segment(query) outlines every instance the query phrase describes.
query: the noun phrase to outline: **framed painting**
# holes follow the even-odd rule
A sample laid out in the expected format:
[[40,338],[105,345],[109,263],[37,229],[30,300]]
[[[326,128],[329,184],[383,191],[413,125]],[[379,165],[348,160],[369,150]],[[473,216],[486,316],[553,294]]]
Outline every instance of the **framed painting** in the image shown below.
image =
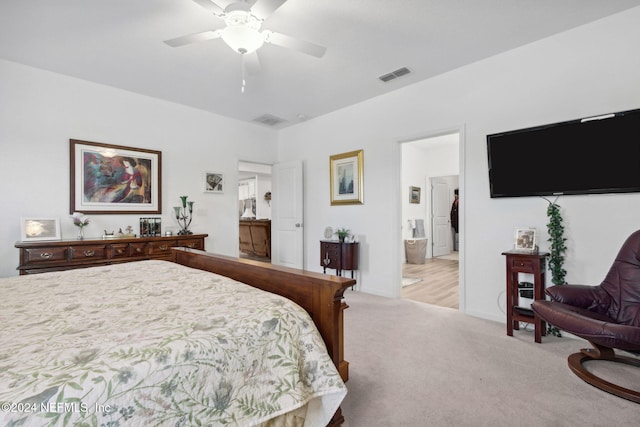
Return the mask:
[[536,243],[537,243],[536,228],[517,228],[515,231],[515,250],[518,251],[529,252],[534,253],[537,249]]
[[161,213],[161,152],[130,147],[77,140],[71,139],[70,144],[70,212],[76,212],[100,214],[142,214]]
[[213,193],[223,193],[224,187],[224,178],[222,173],[212,172],[204,172],[204,192]]
[[421,188],[412,186],[410,188],[410,203],[414,204],[418,204],[420,203],[421,193]]
[[21,218],[21,240],[24,241],[61,240],[60,224],[58,219],[54,218]]
[[363,204],[363,150],[359,150],[330,156],[330,189],[331,205],[340,205]]

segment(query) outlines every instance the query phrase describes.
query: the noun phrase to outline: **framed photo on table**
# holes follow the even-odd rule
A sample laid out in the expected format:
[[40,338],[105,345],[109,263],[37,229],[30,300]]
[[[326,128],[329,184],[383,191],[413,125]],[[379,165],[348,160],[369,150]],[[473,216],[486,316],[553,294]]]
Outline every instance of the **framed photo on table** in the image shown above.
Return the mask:
[[102,214],[144,214],[161,213],[161,152],[130,147],[77,140],[71,139],[70,144],[70,213],[76,212]]
[[519,251],[533,253],[537,252],[537,234],[535,228],[517,228],[515,231],[515,241],[514,250]]
[[21,239],[23,242],[32,241],[55,240],[61,240],[60,224],[58,218],[21,218]]
[[363,204],[363,150],[359,150],[330,156],[330,187],[331,205],[340,205]]

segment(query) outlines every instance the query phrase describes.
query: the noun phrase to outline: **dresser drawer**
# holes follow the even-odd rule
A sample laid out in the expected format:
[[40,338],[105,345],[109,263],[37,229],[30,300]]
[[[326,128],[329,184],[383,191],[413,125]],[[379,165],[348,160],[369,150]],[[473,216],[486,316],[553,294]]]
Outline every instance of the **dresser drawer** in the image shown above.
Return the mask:
[[340,251],[340,246],[337,244],[323,243],[321,246],[321,250],[323,258],[325,254],[329,254],[330,257],[334,257],[339,255]]
[[512,264],[511,267],[513,271],[522,272],[528,272],[530,273],[534,271],[534,264],[533,260],[514,257],[512,260]]
[[126,244],[114,244],[110,245],[111,249],[111,258],[123,258],[128,256],[129,254],[129,244],[124,243]]
[[148,255],[170,254],[171,250],[171,247],[175,247],[176,243],[175,241],[162,241],[158,242],[148,242]]
[[186,248],[202,250],[204,249],[203,244],[203,240],[201,239],[180,239],[177,243],[178,248],[179,247],[186,247]]
[[62,261],[66,260],[68,248],[66,247],[47,247],[43,248],[24,248],[25,262],[30,263],[38,263],[45,262]]
[[130,256],[134,257],[139,256],[143,256],[147,253],[146,252],[147,243],[131,243],[130,246]]
[[81,246],[70,246],[70,260],[89,259],[106,259],[106,245],[83,245]]
[[320,265],[326,268],[341,269],[340,260],[340,245],[337,243],[328,243],[322,242],[321,245],[320,261]]

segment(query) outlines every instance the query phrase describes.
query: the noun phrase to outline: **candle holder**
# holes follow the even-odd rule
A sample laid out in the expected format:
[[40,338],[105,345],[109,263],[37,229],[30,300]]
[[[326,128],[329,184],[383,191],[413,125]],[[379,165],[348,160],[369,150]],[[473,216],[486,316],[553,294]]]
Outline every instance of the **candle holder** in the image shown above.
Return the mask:
[[174,209],[175,217],[180,227],[180,231],[176,234],[181,235],[189,235],[193,234],[188,228],[191,224],[193,213],[193,201],[187,201],[188,196],[180,196],[182,206],[177,206],[172,209]]

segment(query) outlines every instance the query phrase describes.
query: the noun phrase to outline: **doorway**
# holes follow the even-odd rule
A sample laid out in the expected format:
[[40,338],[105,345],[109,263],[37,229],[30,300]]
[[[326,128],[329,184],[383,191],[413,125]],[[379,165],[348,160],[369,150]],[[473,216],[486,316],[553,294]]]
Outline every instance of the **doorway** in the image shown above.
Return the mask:
[[238,196],[239,250],[239,257],[270,263],[271,259],[271,205],[272,169],[271,165],[240,161],[238,168]]
[[[403,192],[407,192],[407,197],[402,196],[403,246],[405,250],[402,261],[402,288],[400,294],[405,298],[460,310],[460,267],[458,238],[452,226],[451,215],[455,193],[459,186],[461,131],[452,132],[402,143],[400,147],[401,153],[401,180]],[[417,242],[422,237],[416,234],[417,224],[424,224],[424,237],[427,241],[423,260],[421,255],[416,261],[415,255],[409,257],[412,242]],[[415,192],[417,187],[422,195],[418,204],[410,191]]]

